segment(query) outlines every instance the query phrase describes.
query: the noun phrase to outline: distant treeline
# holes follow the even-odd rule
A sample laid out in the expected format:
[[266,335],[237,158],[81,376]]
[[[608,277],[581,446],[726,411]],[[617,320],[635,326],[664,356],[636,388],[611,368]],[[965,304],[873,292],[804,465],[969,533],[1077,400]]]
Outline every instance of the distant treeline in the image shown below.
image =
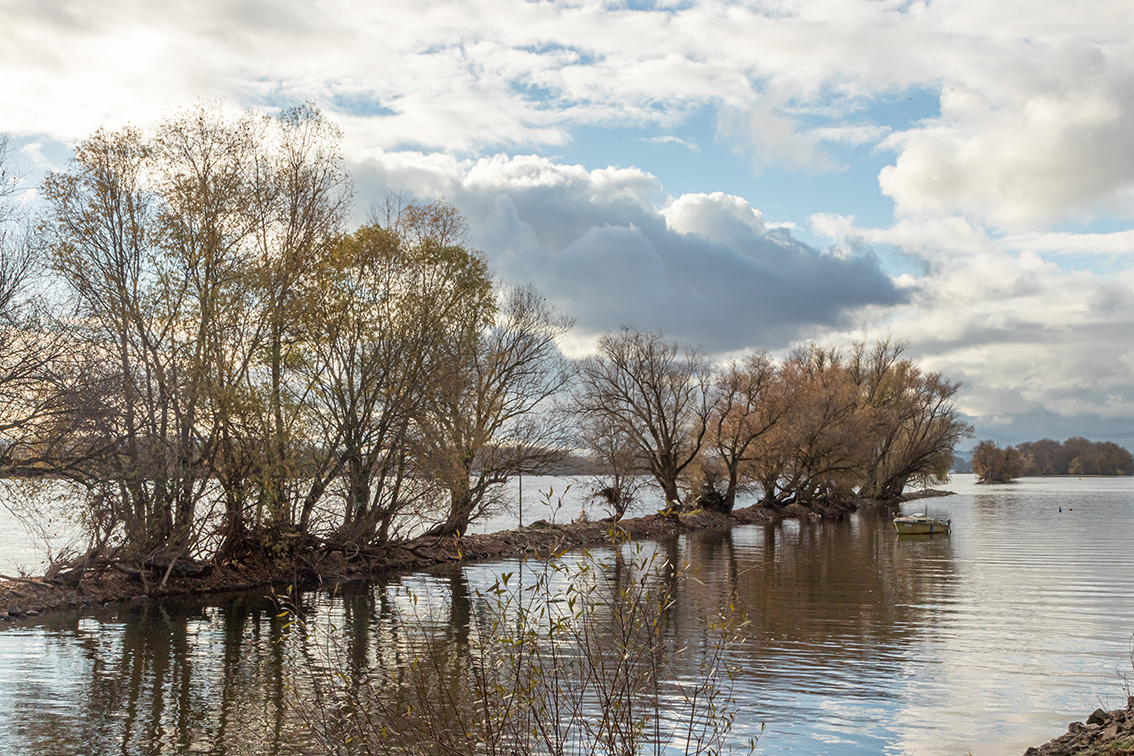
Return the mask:
[[990,440],[982,441],[975,449],[971,458],[972,471],[984,482],[1004,482],[1022,476],[1092,475],[1134,475],[1134,458],[1128,450],[1112,442],[1094,442],[1082,437],[1072,437],[1061,443],[1051,439],[1023,443],[1002,448]]
[[492,279],[485,254],[472,247],[466,221],[446,202],[417,205],[392,196],[363,226],[349,230],[351,183],[342,168],[338,129],[309,105],[269,117],[203,105],[169,117],[148,134],[131,127],[81,140],[67,169],[46,175],[34,219],[7,178],[0,179],[0,472],[11,481],[41,481],[85,527],[90,539],[76,569],[125,560],[165,566],[186,558],[262,553],[286,558],[299,544],[351,552],[422,533],[455,537],[503,503],[501,493],[512,476],[552,471],[570,448],[606,475],[594,489],[620,518],[644,478],[656,484],[658,508],[732,508],[738,492],[751,487],[774,507],[854,496],[896,498],[908,484],[943,480],[951,466],[955,444],[972,433],[954,407],[959,385],[904,358],[904,344],[884,340],[843,350],[809,344],[780,359],[754,352],[722,366],[659,333],[626,328],[600,336],[594,356],[572,363],[557,348],[573,323],[530,288],[507,287]]
[[1082,437],[1072,437],[1061,443],[1051,439],[1021,443],[1016,447],[1021,456],[1022,476],[1071,475],[1134,475],[1134,458],[1128,450],[1112,442],[1094,442]]

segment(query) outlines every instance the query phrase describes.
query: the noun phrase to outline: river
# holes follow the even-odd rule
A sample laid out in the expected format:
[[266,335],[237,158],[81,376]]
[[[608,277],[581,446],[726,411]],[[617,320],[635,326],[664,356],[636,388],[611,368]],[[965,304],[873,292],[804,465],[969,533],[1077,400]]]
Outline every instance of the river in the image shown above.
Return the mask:
[[[949,537],[899,541],[887,519],[866,511],[837,522],[748,526],[663,540],[648,547],[690,567],[690,578],[679,586],[672,627],[697,632],[687,618],[730,597],[750,621],[734,654],[739,709],[734,737],[759,736],[756,753],[1016,756],[1054,736],[1098,706],[1115,708],[1125,703],[1134,629],[1134,478],[1026,479],[1007,486],[976,486],[971,476],[956,476],[948,487],[958,495],[909,504],[904,508],[953,519]],[[303,727],[285,701],[290,671],[305,651],[281,640],[283,620],[262,592],[140,605],[97,607],[22,621],[0,633],[0,753],[100,756],[104,754],[273,754],[305,739]],[[429,622],[441,628],[469,609],[469,596],[520,564],[500,561],[391,577],[334,596],[314,591],[301,597],[306,608],[343,633],[343,648],[362,656],[391,652],[392,623],[405,613],[407,591],[430,599]],[[578,498],[553,513],[563,520],[578,514]],[[526,522],[539,510],[529,505]]]

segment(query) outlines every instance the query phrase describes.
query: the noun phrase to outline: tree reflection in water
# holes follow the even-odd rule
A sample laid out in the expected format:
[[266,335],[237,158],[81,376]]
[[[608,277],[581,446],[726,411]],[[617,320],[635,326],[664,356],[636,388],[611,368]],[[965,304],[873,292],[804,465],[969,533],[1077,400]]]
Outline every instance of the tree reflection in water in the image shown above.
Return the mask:
[[526,562],[481,587],[472,586],[464,569],[443,570],[426,594],[407,588],[396,594],[397,620],[386,627],[400,632],[374,637],[375,645],[405,649],[396,665],[370,664],[370,654],[357,652],[353,630],[317,621],[285,598],[282,602],[291,634],[311,650],[304,686],[288,699],[298,718],[306,723],[321,754],[451,753],[563,754],[700,753],[724,749],[736,710],[726,656],[736,628],[716,611],[701,616],[703,631],[683,638],[673,632],[673,602],[685,571],[667,559],[666,550],[619,544],[601,559],[588,552]]
[[[104,754],[274,754],[323,749],[307,732],[302,708],[347,690],[366,689],[388,706],[433,700],[447,702],[452,731],[473,711],[481,728],[502,718],[474,696],[492,663],[511,670],[507,647],[532,665],[563,661],[560,676],[514,695],[512,682],[493,680],[493,704],[509,701],[525,715],[602,731],[601,718],[592,713],[611,689],[591,686],[582,670],[604,670],[597,654],[620,659],[628,645],[635,663],[605,668],[612,685],[629,685],[633,671],[652,670],[660,644],[688,651],[668,659],[671,682],[658,681],[657,694],[635,698],[662,709],[664,725],[683,704],[680,692],[705,678],[703,668],[720,636],[704,622],[730,601],[749,617],[742,642],[727,651],[742,673],[734,680],[745,711],[729,743],[740,748],[767,720],[778,738],[785,723],[802,721],[812,696],[831,691],[867,701],[896,695],[887,681],[900,672],[904,651],[934,618],[935,608],[911,599],[929,591],[943,599],[952,592],[952,542],[917,544],[915,549],[896,547],[891,529],[861,513],[853,522],[759,527],[700,533],[600,551],[603,567],[583,570],[585,555],[564,554],[562,572],[546,571],[541,561],[471,564],[296,595],[297,609],[315,630],[309,636],[284,630],[288,620],[263,592],[94,610],[42,618],[34,632],[7,631],[0,669],[11,682],[0,689],[4,753],[100,756]],[[580,639],[553,635],[553,623],[569,612],[563,593],[573,583],[578,608],[583,597],[591,629]],[[638,627],[617,611],[621,594],[632,588],[648,593],[656,603],[640,607]],[[541,650],[519,643],[525,626],[554,641]],[[427,660],[430,674],[412,677],[415,660],[419,671]],[[637,563],[648,558],[658,569],[649,572]],[[551,701],[559,687],[575,695]],[[514,735],[521,724],[504,722]],[[511,572],[507,587],[496,582]]]

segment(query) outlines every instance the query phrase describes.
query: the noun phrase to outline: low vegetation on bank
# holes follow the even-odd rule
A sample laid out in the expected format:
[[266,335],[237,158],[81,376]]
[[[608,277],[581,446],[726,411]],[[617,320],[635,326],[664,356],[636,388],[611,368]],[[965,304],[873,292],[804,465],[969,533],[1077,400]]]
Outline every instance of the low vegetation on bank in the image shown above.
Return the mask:
[[501,492],[511,477],[550,471],[566,449],[583,450],[602,473],[593,490],[617,522],[637,496],[656,497],[658,510],[732,512],[739,491],[759,490],[765,508],[826,506],[857,496],[895,500],[908,484],[944,480],[957,442],[971,433],[953,404],[960,385],[921,369],[891,340],[839,350],[811,344],[778,359],[756,352],[722,365],[660,333],[628,328],[602,335],[593,356],[571,363],[557,347],[573,323],[532,289],[507,287],[491,279],[486,255],[472,247],[466,221],[446,203],[416,204],[392,196],[362,227],[349,229],[351,186],[342,166],[338,129],[310,105],[269,117],[203,105],[170,116],[148,134],[136,128],[97,132],[79,143],[66,170],[46,175],[36,216],[30,217],[10,181],[3,182],[0,202],[0,471],[10,484],[5,506],[33,527],[48,514],[37,502],[52,500],[53,512],[81,526],[85,540],[73,552],[56,554],[46,578],[69,585],[110,570],[130,572],[152,589],[249,557],[285,565],[395,546],[418,537],[460,538],[473,522],[506,505]]

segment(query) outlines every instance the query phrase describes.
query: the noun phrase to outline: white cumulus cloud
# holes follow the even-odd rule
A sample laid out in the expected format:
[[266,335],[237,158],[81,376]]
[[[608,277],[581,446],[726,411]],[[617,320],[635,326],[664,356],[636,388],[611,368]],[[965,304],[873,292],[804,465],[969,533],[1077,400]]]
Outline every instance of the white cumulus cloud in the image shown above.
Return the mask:
[[637,169],[588,170],[532,156],[440,161],[418,154],[399,153],[372,157],[354,170],[361,192],[376,196],[385,191],[406,192],[423,199],[446,198],[468,216],[476,241],[488,252],[492,264],[503,280],[531,283],[578,321],[579,338],[627,325],[664,330],[672,336],[719,353],[764,346],[785,346],[791,339],[845,322],[862,307],[895,305],[904,298],[872,255],[842,255],[818,250],[794,238],[787,228],[766,229],[761,213],[740,198],[721,193],[685,195],[668,201],[657,179]]

